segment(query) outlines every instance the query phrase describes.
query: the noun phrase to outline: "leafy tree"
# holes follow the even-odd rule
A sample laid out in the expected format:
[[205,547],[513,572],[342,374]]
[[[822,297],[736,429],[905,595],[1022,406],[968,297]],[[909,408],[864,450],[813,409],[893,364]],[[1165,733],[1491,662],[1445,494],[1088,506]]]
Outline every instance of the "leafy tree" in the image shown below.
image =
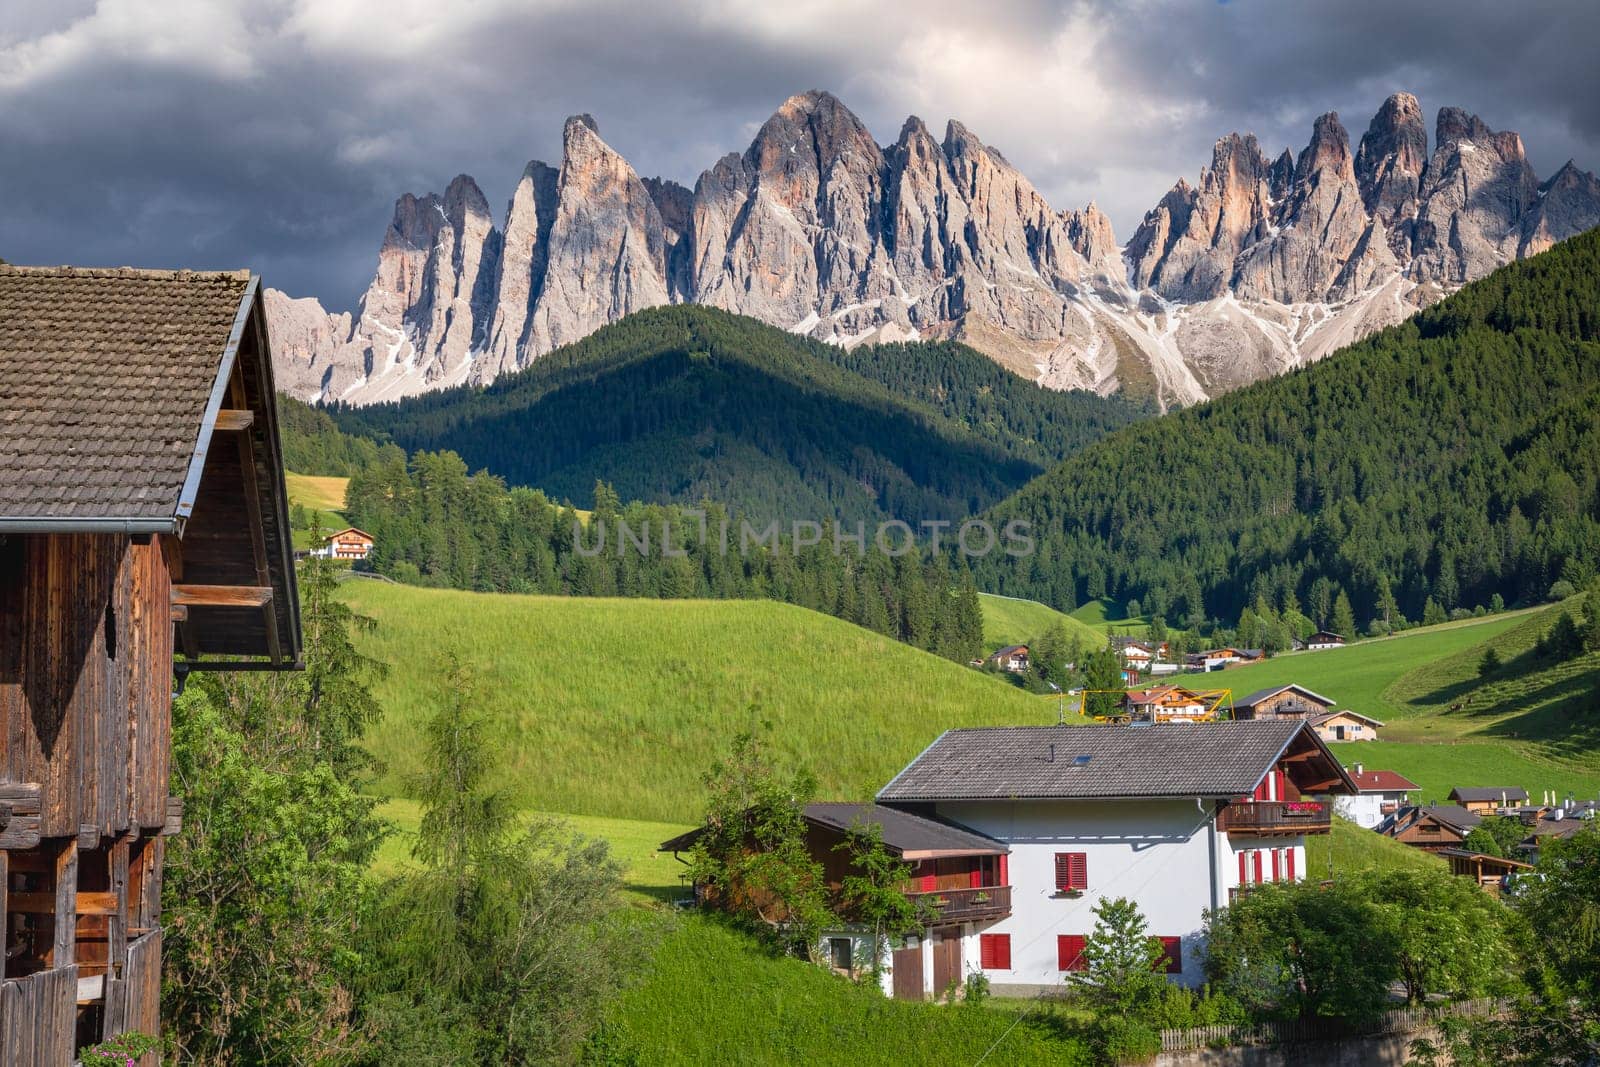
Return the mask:
[[1551,584],[1546,599],[1553,602],[1565,600],[1575,595],[1576,591],[1573,583],[1564,579],[1560,579]]
[[350,1022],[351,989],[364,964],[357,931],[370,899],[366,871],[384,832],[372,799],[360,793],[361,774],[370,762],[358,747],[363,730],[377,715],[369,687],[381,666],[350,650],[350,629],[371,624],[332,596],[332,562],[311,559],[300,572],[305,672],[198,675],[173,707],[173,789],[185,799],[186,831],[168,842],[163,890],[166,915],[163,978],[163,1025],[173,1057],[195,1064],[354,1062],[365,1044]]
[[913,867],[890,853],[883,845],[881,827],[875,824],[857,825],[850,828],[837,848],[848,855],[850,862],[849,872],[842,878],[839,893],[839,909],[842,915],[867,927],[870,941],[870,973],[875,986],[881,978],[884,958],[892,940],[921,929],[926,918],[904,890]]
[[1423,625],[1430,626],[1437,625],[1448,621],[1447,615],[1442,607],[1430,596],[1425,601],[1422,621]]
[[1376,1016],[1387,1006],[1389,985],[1400,975],[1398,936],[1391,916],[1376,909],[1362,886],[1352,881],[1323,888],[1302,883],[1262,885],[1207,918],[1207,974],[1213,985],[1257,1012],[1286,1018],[1325,1017],[1361,1020]]
[[1348,639],[1353,639],[1357,633],[1354,615],[1348,595],[1341,589],[1336,596],[1333,610],[1332,623],[1333,632],[1340,634]]
[[708,795],[702,831],[690,852],[686,875],[718,907],[746,921],[759,933],[801,949],[815,961],[821,932],[835,923],[822,864],[809,853],[803,809],[815,794],[815,778],[804,769],[786,778],[774,766],[758,733],[751,731],[735,736],[728,756],[715,762],[703,779]]
[[1477,671],[1480,677],[1486,677],[1498,671],[1502,665],[1502,661],[1498,651],[1491,646],[1486,648],[1478,663]]
[[620,869],[603,842],[582,839],[556,820],[539,819],[519,827],[502,795],[489,785],[497,766],[483,716],[475,710],[471,680],[458,665],[447,673],[446,691],[426,729],[427,758],[415,784],[423,815],[412,855],[420,864],[387,881],[366,934],[371,958],[359,1000],[375,1063],[424,1062],[447,1065],[544,1063],[572,1059],[587,1038],[608,999],[619,990],[656,931],[654,922],[626,914],[619,904]]
[[1095,924],[1082,952],[1083,969],[1067,973],[1068,986],[1099,1014],[1128,1017],[1141,1012],[1157,999],[1167,983],[1160,966],[1163,956],[1160,942],[1149,934],[1146,921],[1135,902],[1126,898],[1104,898],[1094,908]]
[[1516,990],[1514,936],[1506,909],[1472,882],[1441,871],[1383,870],[1357,880],[1375,909],[1389,919],[1385,927],[1393,932],[1399,978],[1410,1001],[1421,1002],[1434,995],[1461,998],[1506,994]]
[[1505,853],[1497,839],[1485,829],[1480,826],[1469,831],[1463,841],[1463,847],[1473,852],[1494,857],[1503,857]]
[[1087,691],[1084,706],[1084,713],[1090,716],[1103,717],[1116,714],[1120,708],[1122,680],[1122,659],[1114,649],[1104,648],[1085,656],[1083,670],[1085,687]]

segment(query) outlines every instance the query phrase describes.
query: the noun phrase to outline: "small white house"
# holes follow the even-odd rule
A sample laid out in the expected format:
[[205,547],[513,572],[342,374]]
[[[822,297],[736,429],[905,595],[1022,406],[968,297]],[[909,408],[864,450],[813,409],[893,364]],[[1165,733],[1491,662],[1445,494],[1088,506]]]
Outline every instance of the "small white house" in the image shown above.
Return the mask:
[[1376,829],[1383,820],[1409,804],[1409,794],[1418,791],[1421,787],[1395,772],[1386,770],[1366,770],[1359,762],[1351,768],[1349,774],[1356,787],[1356,794],[1337,797],[1334,810],[1340,815],[1367,829]]
[[1002,877],[1009,907],[1002,917],[933,923],[924,934],[897,947],[884,985],[895,996],[937,995],[952,975],[982,972],[999,993],[1026,994],[1057,985],[1077,966],[1100,899],[1133,898],[1166,951],[1168,974],[1189,986],[1202,982],[1203,915],[1255,883],[1298,880],[1305,876],[1305,835],[1329,832],[1330,795],[1355,794],[1355,784],[1304,719],[1193,724],[955,729],[943,734],[878,794],[878,804],[906,809],[979,834],[1006,847]]

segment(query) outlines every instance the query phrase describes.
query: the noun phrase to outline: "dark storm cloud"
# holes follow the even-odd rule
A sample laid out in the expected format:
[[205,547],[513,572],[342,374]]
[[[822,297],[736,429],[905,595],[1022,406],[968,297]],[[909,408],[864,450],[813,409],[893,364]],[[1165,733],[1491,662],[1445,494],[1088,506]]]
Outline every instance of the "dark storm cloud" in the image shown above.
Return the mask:
[[742,150],[758,125],[789,94],[815,86],[835,90],[885,143],[912,112],[936,126],[955,115],[1004,152],[1061,208],[1099,198],[1123,237],[1179,174],[1194,175],[1216,137],[1234,128],[1255,130],[1269,149],[1303,146],[1316,113],[1337,108],[1355,138],[1388,91],[1413,90],[1430,113],[1447,102],[1478,111],[1493,127],[1519,129],[1542,176],[1573,155],[1586,167],[1600,162],[1600,95],[1589,50],[1600,35],[1600,5],[1429,4],[1426,9],[1364,1],[1316,8],[1268,2],[912,4],[868,8],[832,0],[794,0],[783,5],[724,3],[527,3],[502,0],[443,6],[429,0],[98,0],[75,0],[0,21],[0,254],[15,261],[256,268],[277,286],[348,309],[364,286],[395,195],[441,189],[456,172],[472,173],[499,211],[528,158],[558,161],[561,120],[584,110],[640,171],[691,182],[722,153]]

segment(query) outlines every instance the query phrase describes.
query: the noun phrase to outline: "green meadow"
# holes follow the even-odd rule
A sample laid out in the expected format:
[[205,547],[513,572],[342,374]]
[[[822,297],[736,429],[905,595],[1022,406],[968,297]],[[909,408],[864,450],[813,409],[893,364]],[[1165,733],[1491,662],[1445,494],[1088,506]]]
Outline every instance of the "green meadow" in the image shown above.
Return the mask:
[[1069,640],[1075,640],[1089,648],[1098,648],[1104,643],[1104,634],[1079,620],[1039,602],[991,594],[980,594],[983,622],[984,649],[986,653],[1007,645],[1024,644],[1041,636],[1053,625],[1059,624],[1066,630]]
[[702,775],[737,733],[764,721],[776,753],[791,765],[805,765],[818,776],[824,798],[869,798],[945,728],[968,725],[1054,722],[1054,709],[1005,682],[827,616],[772,601],[635,600],[478,594],[351,579],[344,587],[353,608],[378,620],[377,632],[360,640],[363,651],[390,665],[388,675],[375,688],[386,718],[370,736],[372,752],[387,766],[379,790],[402,797],[421,752],[422,725],[442,699],[452,656],[471,674],[472,700],[490,717],[507,765],[501,785],[520,806],[530,809],[666,821],[692,820],[699,812]]

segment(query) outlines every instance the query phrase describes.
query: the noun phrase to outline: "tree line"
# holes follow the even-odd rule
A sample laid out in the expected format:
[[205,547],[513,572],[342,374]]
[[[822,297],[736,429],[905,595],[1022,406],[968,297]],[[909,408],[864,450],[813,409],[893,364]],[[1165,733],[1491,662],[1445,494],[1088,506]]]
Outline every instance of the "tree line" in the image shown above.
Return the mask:
[[852,350],[801,338],[753,320],[702,306],[653,308],[627,317],[484,387],[464,386],[370,407],[331,409],[335,422],[348,433],[414,450],[450,450],[514,484],[540,487],[553,496],[586,504],[597,480],[614,486],[625,498],[689,504],[708,497],[759,519],[880,520],[961,519],[993,504],[1063,457],[1150,410],[1119,398],[1044,389],[955,343],[860,346]]
[[837,617],[962,663],[978,657],[982,644],[982,610],[971,575],[963,563],[917,548],[899,555],[883,552],[869,528],[818,524],[812,540],[708,502],[698,509],[623,501],[604,482],[593,487],[594,508],[586,513],[553,501],[541,491],[510,487],[488,472],[471,473],[457,454],[422,452],[405,460],[397,455],[352,474],[347,491],[345,516],[375,539],[368,567],[406,583],[486,591],[560,595],[781,600]]
[[1031,520],[1040,550],[1028,561],[981,561],[977,578],[987,590],[1040,599],[1066,611],[1090,598],[1138,599],[1147,611],[1192,629],[1205,620],[1234,620],[1261,605],[1303,613],[1321,628],[1380,631],[1503,602],[1540,602],[1560,583],[1582,589],[1600,568],[1600,233],[1590,232],[1466,287],[1433,307],[1322,362],[1183,411],[1128,427],[1078,453],[991,511],[994,517]]

